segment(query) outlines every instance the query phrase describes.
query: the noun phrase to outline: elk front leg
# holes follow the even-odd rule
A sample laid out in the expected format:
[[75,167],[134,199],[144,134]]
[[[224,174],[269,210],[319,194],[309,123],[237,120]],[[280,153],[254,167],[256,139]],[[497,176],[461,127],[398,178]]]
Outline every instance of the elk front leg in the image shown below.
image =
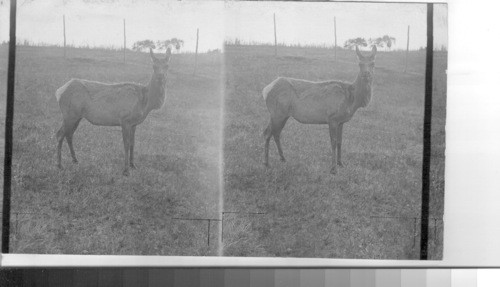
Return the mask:
[[56,134],[56,137],[58,141],[57,152],[57,165],[59,169],[62,169],[61,159],[62,157],[61,153],[63,142],[65,138],[64,128],[64,124],[58,131]]
[[337,132],[337,165],[341,167],[345,166],[344,165],[341,159],[341,151],[342,139],[343,127],[343,123],[340,123]]
[[265,143],[264,160],[264,164],[267,168],[269,165],[269,150],[270,140],[272,136],[271,129],[271,124],[270,122],[268,126],[263,133],[265,138]]
[[130,168],[135,169],[136,167],[134,164],[134,152],[135,138],[135,134],[136,126],[134,126],[131,128],[130,139],[130,165],[129,163]]
[[332,152],[332,165],[330,173],[332,174],[336,174],[337,172],[337,155],[336,151],[337,145],[337,140],[338,130],[339,128],[337,123],[335,122],[330,122],[329,125],[329,130],[331,142]]
[[122,134],[124,146],[124,161],[125,159],[124,166],[123,175],[128,176],[129,174],[129,163],[130,147],[130,143],[131,127],[126,125],[122,125]]

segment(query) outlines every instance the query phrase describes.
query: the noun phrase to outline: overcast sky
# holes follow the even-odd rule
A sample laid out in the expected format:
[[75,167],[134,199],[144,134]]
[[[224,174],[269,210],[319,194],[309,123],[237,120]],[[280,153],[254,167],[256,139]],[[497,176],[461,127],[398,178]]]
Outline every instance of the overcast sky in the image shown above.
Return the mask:
[[[357,37],[372,38],[387,34],[396,38],[395,48],[406,48],[407,25],[411,25],[410,48],[415,49],[426,45],[426,6],[422,4],[341,3],[315,2],[304,3],[290,2],[179,1],[129,0],[115,1],[69,0],[18,0],[18,39],[37,43],[62,44],[62,16],[66,14],[67,43],[75,45],[106,46],[123,47],[123,19],[126,19],[127,43],[128,48],[136,41],[146,39],[156,40],[176,37],[185,40],[185,51],[195,50],[196,28],[200,29],[199,51],[221,48],[224,39],[239,39],[245,42],[258,42],[273,43],[273,13],[276,13],[278,41],[289,44],[333,44],[333,18],[336,16],[338,44],[342,45],[349,38]],[[447,46],[447,10],[445,5],[435,5],[435,47]],[[6,41],[8,37],[8,1],[3,0],[0,9],[0,41]]]

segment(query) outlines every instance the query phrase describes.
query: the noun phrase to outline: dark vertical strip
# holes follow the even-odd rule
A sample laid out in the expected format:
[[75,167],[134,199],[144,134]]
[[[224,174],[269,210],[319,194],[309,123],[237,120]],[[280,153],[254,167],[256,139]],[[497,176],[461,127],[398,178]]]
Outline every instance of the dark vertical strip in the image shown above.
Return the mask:
[[24,269],[23,276],[23,287],[42,287],[49,286],[48,283],[48,270],[46,269],[32,268],[34,269]]
[[99,270],[96,268],[80,268],[74,270],[73,285],[75,287],[83,287],[98,286],[99,278]]
[[172,286],[179,287],[199,287],[200,285],[200,269],[198,268],[176,268],[174,272],[174,285]]
[[275,269],[250,269],[250,287],[274,287],[274,280],[275,275],[274,273]]
[[[204,268],[200,270],[200,287],[224,287],[224,269],[210,269]],[[261,286],[264,287],[266,286]]]
[[225,274],[224,283],[224,287],[250,287],[250,270],[248,269],[225,269],[224,276]]
[[101,268],[99,270],[98,287],[122,287],[123,285],[123,269],[121,268]]
[[0,286],[5,287],[11,287],[23,286],[23,270],[21,269],[1,269],[0,272]]
[[73,280],[74,278],[74,269],[68,268],[55,268],[53,269],[48,269],[48,286],[53,287],[60,287],[73,286],[75,285]]
[[125,268],[123,271],[123,286],[126,287],[148,287],[149,285],[148,278],[149,276],[148,269],[144,268]]
[[149,269],[148,276],[148,287],[169,287],[174,286],[174,269],[170,268],[156,268],[152,269]]
[[430,171],[431,141],[431,128],[432,106],[432,80],[433,58],[433,4],[429,3],[427,6],[427,38],[426,61],[425,90],[424,130],[423,131],[423,158],[422,181],[422,193],[421,216],[421,229],[420,252],[420,260],[428,260],[428,236],[429,214],[429,209]]
[[11,0],[10,19],[9,57],[8,62],[7,87],[6,115],[5,138],[4,172],[3,200],[2,219],[2,253],[9,253],[10,223],[11,199],[12,152],[13,130],[14,103],[15,65],[16,39],[16,0]]

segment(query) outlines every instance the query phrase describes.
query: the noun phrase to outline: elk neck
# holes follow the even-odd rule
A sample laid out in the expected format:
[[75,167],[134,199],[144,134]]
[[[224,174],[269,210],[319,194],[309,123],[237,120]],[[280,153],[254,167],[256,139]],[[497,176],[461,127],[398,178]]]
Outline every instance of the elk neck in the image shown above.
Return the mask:
[[148,113],[152,110],[160,109],[163,105],[165,101],[166,93],[165,84],[166,86],[166,80],[164,76],[159,74],[153,73],[147,87],[148,88],[147,95],[147,103],[146,110]]
[[371,100],[372,92],[372,82],[373,80],[368,81],[362,78],[361,74],[358,74],[357,78],[356,79],[352,85],[354,88],[354,105],[355,109],[362,107],[364,107],[363,108],[367,106]]

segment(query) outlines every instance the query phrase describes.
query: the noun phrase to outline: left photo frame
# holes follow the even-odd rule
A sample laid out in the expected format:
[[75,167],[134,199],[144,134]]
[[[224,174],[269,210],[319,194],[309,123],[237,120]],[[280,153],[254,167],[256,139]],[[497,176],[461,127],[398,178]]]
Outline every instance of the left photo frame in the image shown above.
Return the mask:
[[[15,81],[10,194],[10,253],[51,254],[107,254],[217,256],[221,253],[220,182],[221,174],[223,57],[221,51],[223,44],[223,2],[215,1],[201,2],[157,1],[106,3],[87,3],[83,1],[29,1],[17,4],[17,34],[15,53]],[[1,4],[0,90],[5,101],[9,39],[9,0]],[[1,103],[1,119],[5,118],[7,111]]]

